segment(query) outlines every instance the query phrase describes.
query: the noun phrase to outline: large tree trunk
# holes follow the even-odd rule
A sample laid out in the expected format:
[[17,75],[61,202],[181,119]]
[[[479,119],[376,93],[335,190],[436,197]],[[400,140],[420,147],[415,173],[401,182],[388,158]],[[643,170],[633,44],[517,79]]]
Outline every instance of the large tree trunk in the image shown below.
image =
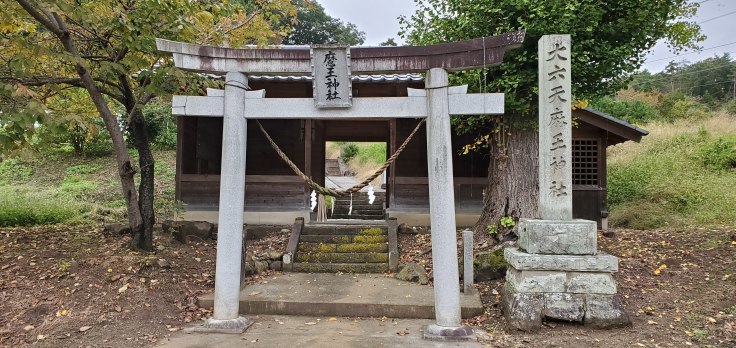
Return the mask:
[[506,138],[505,144],[499,144],[496,139],[493,143],[488,171],[488,184],[484,191],[483,200],[483,209],[480,217],[474,228],[474,238],[480,242],[486,241],[490,238],[489,231],[489,226],[493,226],[493,230],[504,231],[499,223],[502,217],[512,217],[516,222],[521,217],[533,217],[537,214],[538,196],[537,174],[538,168],[538,132],[534,129],[514,131],[512,135]]
[[130,129],[134,141],[134,145],[138,151],[139,157],[140,174],[139,195],[139,207],[142,220],[142,224],[139,229],[131,230],[133,234],[131,244],[131,248],[147,251],[153,251],[153,226],[155,222],[154,201],[154,177],[155,161],[150,146],[145,123],[143,117],[139,108],[133,111],[135,113]]

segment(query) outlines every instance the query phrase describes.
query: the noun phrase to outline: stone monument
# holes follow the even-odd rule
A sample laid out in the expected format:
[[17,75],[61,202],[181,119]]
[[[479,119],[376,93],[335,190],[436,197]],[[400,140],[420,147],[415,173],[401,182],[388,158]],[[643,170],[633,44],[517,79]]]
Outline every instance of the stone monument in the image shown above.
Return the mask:
[[617,296],[617,288],[612,273],[618,271],[618,258],[597,251],[597,227],[594,221],[572,219],[571,82],[571,40],[569,35],[546,35],[539,40],[539,203],[538,219],[520,219],[518,226],[519,248],[506,248],[504,255],[509,264],[503,302],[505,315],[511,327],[527,331],[540,328],[544,318],[584,323],[590,327],[607,328],[629,325],[630,321]]

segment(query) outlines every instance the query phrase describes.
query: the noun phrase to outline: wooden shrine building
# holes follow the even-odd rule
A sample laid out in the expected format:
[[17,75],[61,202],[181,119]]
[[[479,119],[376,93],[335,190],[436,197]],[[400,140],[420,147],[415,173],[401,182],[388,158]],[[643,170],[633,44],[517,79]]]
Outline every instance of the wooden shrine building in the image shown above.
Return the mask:
[[[290,119],[261,121],[268,132],[287,155],[304,173],[321,185],[325,185],[325,141],[383,142],[387,144],[387,158],[403,142],[420,120],[403,118],[385,119],[338,120]],[[222,147],[222,117],[178,116],[178,129],[176,175],[176,198],[185,204],[184,219],[216,221],[220,182],[219,178]],[[248,127],[247,142],[245,222],[255,224],[287,224],[293,222],[295,217],[309,218],[311,189],[279,158],[256,125]],[[580,121],[573,130],[573,207],[575,217],[601,222],[606,216],[606,147],[631,140],[638,142],[647,132],[623,121],[590,109],[573,110],[573,117]],[[429,204],[425,126],[415,137],[386,173],[386,216],[413,225],[429,225]],[[487,181],[488,158],[481,154],[460,155],[462,146],[473,141],[468,137],[452,135],[456,213],[458,226],[470,226],[476,221],[482,206],[482,194]],[[420,75],[404,74],[400,75],[359,75],[352,78],[353,97],[407,97],[407,88],[422,89],[425,83]],[[265,98],[311,98],[313,91],[311,76],[248,76],[251,90],[265,90]]]

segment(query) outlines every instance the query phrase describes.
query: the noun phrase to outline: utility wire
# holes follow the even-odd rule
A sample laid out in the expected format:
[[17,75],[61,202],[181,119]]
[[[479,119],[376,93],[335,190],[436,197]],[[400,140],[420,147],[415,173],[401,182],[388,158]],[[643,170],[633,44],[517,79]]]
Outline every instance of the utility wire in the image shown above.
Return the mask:
[[705,23],[718,19],[731,15],[736,13],[736,11],[732,11],[709,19],[699,22],[696,24],[701,24]]
[[724,44],[707,48],[706,48],[696,51],[685,53],[679,54],[672,56],[669,57],[652,60],[644,61],[647,62],[653,62],[665,60],[682,56],[687,55],[698,53],[702,53],[703,51],[710,50],[722,47],[736,44],[736,41],[733,42]]
[[663,77],[647,81],[639,82],[640,83],[630,84],[633,86],[643,85],[642,84],[655,82],[674,79],[682,76],[687,75],[709,71],[722,68],[727,67],[733,63],[736,68],[736,62],[729,62],[719,66],[688,72],[678,73],[674,73],[677,75],[666,76],[668,77]]

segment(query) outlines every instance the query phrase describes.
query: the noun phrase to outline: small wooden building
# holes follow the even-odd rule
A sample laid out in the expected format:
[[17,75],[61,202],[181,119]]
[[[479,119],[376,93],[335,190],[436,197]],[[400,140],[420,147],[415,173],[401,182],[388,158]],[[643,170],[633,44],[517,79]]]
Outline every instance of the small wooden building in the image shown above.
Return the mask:
[[[419,121],[411,119],[368,119],[364,120],[262,120],[264,127],[293,162],[306,174],[323,186],[325,179],[325,141],[387,142],[387,158],[403,142]],[[219,178],[222,141],[222,118],[181,116],[177,120],[178,130],[176,180],[176,198],[185,204],[184,219],[216,221],[219,196]],[[298,217],[309,217],[309,189],[277,155],[256,126],[248,121],[246,168],[245,221],[254,224],[288,224]],[[573,110],[573,117],[580,121],[573,131],[573,208],[575,217],[599,221],[606,216],[606,147],[630,140],[638,141],[648,132],[595,110]],[[429,225],[429,204],[427,170],[426,135],[423,127],[386,173],[386,215],[414,225]],[[458,226],[470,226],[476,221],[482,206],[482,193],[487,181],[488,158],[480,154],[460,155],[461,146],[473,140],[467,137],[453,136],[454,154],[455,202]],[[424,88],[424,83],[420,75],[353,76],[353,97],[407,97],[407,88]],[[250,76],[249,83],[252,90],[266,89],[266,98],[308,98],[312,96],[311,77]]]

